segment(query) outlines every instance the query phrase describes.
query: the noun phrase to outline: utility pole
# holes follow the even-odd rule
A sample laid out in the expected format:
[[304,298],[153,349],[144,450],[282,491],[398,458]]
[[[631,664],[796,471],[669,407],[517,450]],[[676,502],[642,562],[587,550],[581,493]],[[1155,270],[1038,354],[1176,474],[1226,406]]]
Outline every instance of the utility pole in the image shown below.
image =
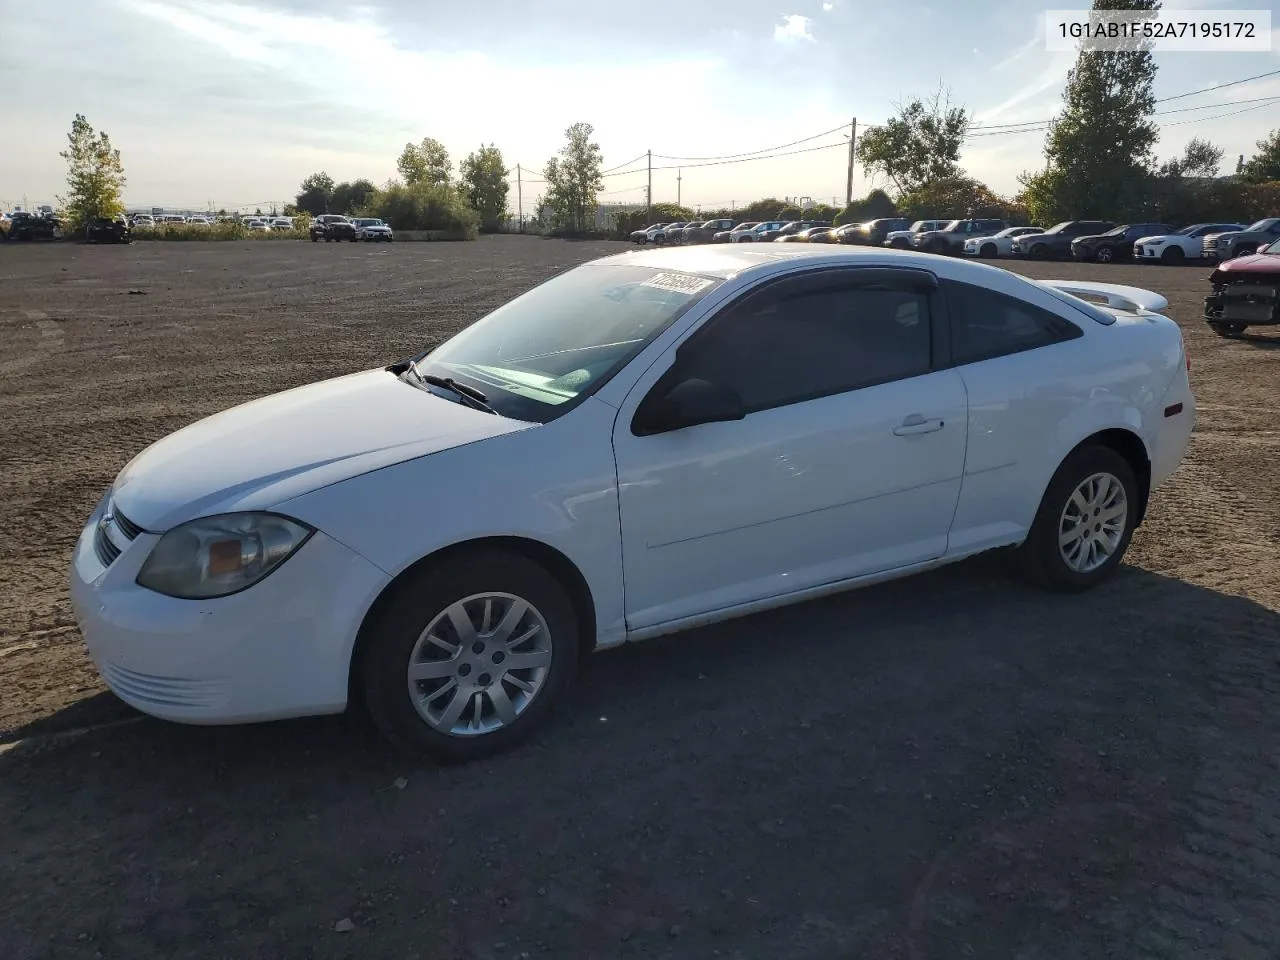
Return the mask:
[[646,191],[646,218],[650,223],[652,220],[651,209],[652,199],[651,201],[652,183],[652,152],[651,149],[647,151],[648,165],[648,183]]
[[857,122],[856,117],[852,118],[848,160],[846,200],[846,205],[852,204],[855,148],[856,144]]
[[522,173],[520,164],[517,164],[518,207],[519,232],[523,233],[524,222],[523,221],[522,194]]
[[677,195],[677,206],[681,206],[682,196],[681,182],[682,180],[682,170],[678,168],[677,183],[678,190]]

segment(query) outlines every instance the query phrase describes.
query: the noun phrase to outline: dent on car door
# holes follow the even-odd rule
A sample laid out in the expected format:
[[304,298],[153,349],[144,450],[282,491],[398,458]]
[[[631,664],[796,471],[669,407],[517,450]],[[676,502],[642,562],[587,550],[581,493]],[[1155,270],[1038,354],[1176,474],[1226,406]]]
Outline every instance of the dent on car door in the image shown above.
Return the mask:
[[[777,281],[726,306],[642,376],[619,412],[615,433],[628,627],[635,630],[938,557],[945,552],[963,470],[966,412],[964,384],[956,370],[936,368],[937,290],[920,285],[918,271],[853,268]],[[741,401],[742,418],[655,431],[646,425],[672,389],[694,380],[731,392]]]
[[1028,288],[1015,297],[1011,292],[946,280],[943,285],[950,325],[950,349],[955,368],[964,380],[968,399],[968,435],[963,484],[948,544],[952,552],[961,553],[1017,541],[1029,525],[1043,492],[1042,482],[1057,464],[1049,464],[1056,428],[1076,411],[1081,401],[1080,389],[1072,383],[1098,361],[1090,359],[1081,328],[1062,316],[1060,303],[1047,293]]

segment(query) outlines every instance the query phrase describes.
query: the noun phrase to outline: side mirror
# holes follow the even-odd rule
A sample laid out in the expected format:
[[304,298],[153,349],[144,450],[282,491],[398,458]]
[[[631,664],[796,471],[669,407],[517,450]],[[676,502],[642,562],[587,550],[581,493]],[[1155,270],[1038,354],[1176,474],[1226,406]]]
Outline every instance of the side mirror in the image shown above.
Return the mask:
[[746,412],[741,399],[736,392],[721,385],[701,379],[694,378],[681,381],[658,398],[652,398],[641,405],[633,424],[633,433],[644,436],[668,432],[706,423],[736,421],[744,418]]

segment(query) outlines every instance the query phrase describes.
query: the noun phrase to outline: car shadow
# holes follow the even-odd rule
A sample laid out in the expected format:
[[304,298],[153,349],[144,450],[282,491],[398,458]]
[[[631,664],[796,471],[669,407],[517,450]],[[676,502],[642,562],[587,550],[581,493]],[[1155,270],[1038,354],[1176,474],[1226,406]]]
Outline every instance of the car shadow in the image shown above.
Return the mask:
[[[104,694],[19,730],[0,752],[0,818],[9,826],[5,859],[29,884],[8,944],[0,923],[0,957],[38,941],[53,956],[74,956],[81,933],[101,955],[172,956],[199,937],[234,935],[242,956],[353,955],[322,948],[338,920],[352,917],[364,955],[492,955],[492,942],[542,944],[547,955],[589,955],[634,937],[629,956],[667,950],[677,934],[685,955],[727,954],[765,937],[775,956],[798,942],[929,958],[951,956],[958,936],[995,936],[999,956],[1053,944],[1086,952],[1108,933],[1096,917],[1140,909],[1193,825],[1179,805],[1209,777],[1261,783],[1270,760],[1253,735],[1278,728],[1280,700],[1271,681],[1280,616],[1256,603],[1130,566],[1087,595],[1049,594],[1010,581],[1000,557],[987,557],[922,575],[592,656],[564,708],[536,739],[501,756],[444,768],[385,746],[358,715],[225,728],[184,727],[148,719],[83,733],[39,749],[24,744],[135,716]],[[61,910],[75,921],[54,930],[41,925]]]

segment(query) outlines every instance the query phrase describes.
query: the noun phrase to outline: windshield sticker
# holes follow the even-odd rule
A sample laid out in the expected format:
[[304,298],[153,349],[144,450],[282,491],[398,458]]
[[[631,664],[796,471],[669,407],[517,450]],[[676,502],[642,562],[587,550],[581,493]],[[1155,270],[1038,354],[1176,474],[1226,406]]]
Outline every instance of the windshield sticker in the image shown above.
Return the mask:
[[700,277],[675,273],[660,273],[644,281],[640,285],[689,294],[695,294],[712,285],[713,281]]

